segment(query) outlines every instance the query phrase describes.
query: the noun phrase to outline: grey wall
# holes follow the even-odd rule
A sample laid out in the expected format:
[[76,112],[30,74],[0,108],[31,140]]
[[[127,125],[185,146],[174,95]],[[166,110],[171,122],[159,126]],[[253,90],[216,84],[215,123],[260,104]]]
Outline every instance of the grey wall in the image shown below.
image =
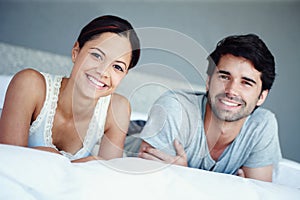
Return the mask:
[[[300,133],[297,125],[300,121],[298,116],[300,99],[298,77],[300,70],[298,65],[300,40],[300,1],[285,1],[281,2],[263,3],[255,1],[238,3],[234,2],[227,3],[191,2],[161,2],[145,3],[137,1],[125,2],[92,2],[80,3],[75,1],[71,3],[30,1],[26,2],[19,1],[11,2],[1,0],[0,5],[0,42],[4,42],[66,55],[70,55],[71,48],[82,26],[96,16],[106,14],[116,14],[129,20],[136,27],[161,27],[175,30],[187,35],[203,46],[206,51],[210,52],[221,38],[231,34],[255,33],[263,38],[276,58],[278,76],[267,100],[264,106],[272,110],[277,116],[279,124],[279,131],[281,144],[284,157],[300,162]],[[149,49],[144,49],[140,65],[151,63],[158,63],[172,67],[182,73],[194,83],[199,82],[199,77],[195,77],[191,67],[185,67],[189,64],[184,60],[162,51],[153,51]],[[159,72],[149,70],[154,74]]]

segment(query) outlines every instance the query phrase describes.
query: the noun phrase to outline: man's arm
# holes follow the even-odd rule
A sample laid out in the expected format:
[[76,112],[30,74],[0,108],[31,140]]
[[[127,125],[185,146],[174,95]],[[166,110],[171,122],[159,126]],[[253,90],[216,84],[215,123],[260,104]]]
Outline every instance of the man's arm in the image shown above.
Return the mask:
[[268,166],[257,168],[242,167],[238,172],[238,176],[248,178],[255,179],[263,181],[272,182],[272,179],[273,165],[268,165]]
[[187,161],[187,157],[183,147],[176,138],[174,141],[174,147],[176,151],[176,156],[172,156],[165,153],[157,149],[156,149],[146,142],[144,141],[142,141],[139,152],[139,157],[141,158],[163,162],[171,164],[174,164],[184,166],[188,166]]

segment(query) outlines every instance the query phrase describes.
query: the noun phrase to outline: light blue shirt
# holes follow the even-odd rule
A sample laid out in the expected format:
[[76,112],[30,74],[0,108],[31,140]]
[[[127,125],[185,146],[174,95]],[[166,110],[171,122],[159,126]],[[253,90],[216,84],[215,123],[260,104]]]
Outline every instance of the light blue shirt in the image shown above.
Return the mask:
[[188,160],[188,166],[190,167],[230,174],[235,174],[241,166],[253,168],[261,167],[277,163],[281,157],[281,153],[278,136],[278,128],[277,121],[273,113],[261,107],[257,108],[246,120],[239,134],[230,145],[226,148],[217,161],[213,160],[209,152],[205,134],[203,121],[207,99],[204,93],[195,94],[181,91],[173,92],[169,91],[162,95],[154,104],[150,112],[148,121],[140,135],[142,139],[154,147],[172,155],[176,154],[173,144],[174,139],[177,138],[184,147]]

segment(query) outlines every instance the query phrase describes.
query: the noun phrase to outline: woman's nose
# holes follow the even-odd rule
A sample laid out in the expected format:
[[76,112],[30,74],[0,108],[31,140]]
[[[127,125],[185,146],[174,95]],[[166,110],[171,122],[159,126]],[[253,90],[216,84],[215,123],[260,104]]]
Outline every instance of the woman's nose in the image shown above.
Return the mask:
[[107,78],[110,77],[110,70],[109,65],[100,65],[102,66],[98,66],[96,70],[97,72],[98,73],[103,77]]

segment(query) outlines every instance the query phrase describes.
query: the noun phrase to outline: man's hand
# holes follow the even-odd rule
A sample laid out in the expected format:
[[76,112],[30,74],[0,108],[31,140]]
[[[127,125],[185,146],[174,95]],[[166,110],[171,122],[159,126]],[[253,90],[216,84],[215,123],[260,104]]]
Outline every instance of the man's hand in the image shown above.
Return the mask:
[[141,158],[163,162],[171,164],[174,164],[184,166],[188,166],[187,163],[187,157],[183,147],[176,138],[174,141],[174,145],[176,152],[176,156],[172,156],[165,153],[152,147],[152,146],[147,143],[143,141],[140,148],[139,157]]
[[244,172],[242,168],[240,168],[239,170],[238,168],[237,175],[237,176],[245,178],[246,177]]

